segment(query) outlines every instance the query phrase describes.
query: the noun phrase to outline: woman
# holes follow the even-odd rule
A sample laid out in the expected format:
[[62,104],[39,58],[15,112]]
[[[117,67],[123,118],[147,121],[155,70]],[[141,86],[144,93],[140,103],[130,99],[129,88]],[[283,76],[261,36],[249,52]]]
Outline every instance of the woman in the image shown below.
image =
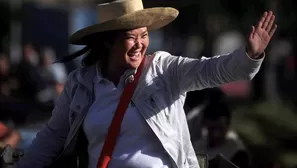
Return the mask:
[[[185,96],[188,91],[206,88],[237,80],[252,79],[258,71],[263,60],[263,52],[276,29],[273,14],[266,12],[256,28],[254,28],[250,36],[248,49],[241,48],[229,54],[208,59],[204,58],[200,60],[173,56],[166,52],[157,52],[152,55],[145,55],[149,42],[148,31],[163,27],[175,19],[179,12],[172,8],[153,8],[143,9],[142,0],[119,0],[109,3],[98,5],[100,23],[81,30],[71,36],[72,44],[88,45],[87,47],[70,58],[66,58],[62,61],[70,60],[86,51],[90,51],[83,60],[84,67],[72,72],[69,76],[64,89],[56,105],[51,118],[46,125],[39,133],[33,143],[31,148],[22,160],[17,163],[17,168],[25,168],[29,167],[40,168],[48,167],[59,160],[68,163],[67,168],[72,163],[77,163],[72,149],[74,142],[78,143],[79,166],[84,167],[95,168],[114,112],[124,87],[126,79],[133,75],[144,58],[145,64],[138,84],[121,126],[121,132],[116,144],[109,167],[126,167],[133,168],[152,167],[156,168],[177,167],[182,168],[199,167],[191,142],[183,107]],[[86,140],[77,142],[80,138]]]

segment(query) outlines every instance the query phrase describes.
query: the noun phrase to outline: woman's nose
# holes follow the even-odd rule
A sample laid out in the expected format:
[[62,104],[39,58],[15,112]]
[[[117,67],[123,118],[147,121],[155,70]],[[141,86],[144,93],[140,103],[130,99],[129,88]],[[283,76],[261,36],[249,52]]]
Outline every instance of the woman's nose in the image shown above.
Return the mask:
[[136,39],[135,46],[137,49],[142,48],[142,45],[141,40],[138,39],[137,41]]

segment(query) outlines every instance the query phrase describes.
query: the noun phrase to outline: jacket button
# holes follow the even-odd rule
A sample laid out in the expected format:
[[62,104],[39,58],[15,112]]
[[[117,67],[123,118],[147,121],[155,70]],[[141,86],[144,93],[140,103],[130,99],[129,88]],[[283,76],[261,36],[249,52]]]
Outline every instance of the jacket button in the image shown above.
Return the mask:
[[128,77],[128,82],[131,83],[134,81],[134,75],[132,75]]

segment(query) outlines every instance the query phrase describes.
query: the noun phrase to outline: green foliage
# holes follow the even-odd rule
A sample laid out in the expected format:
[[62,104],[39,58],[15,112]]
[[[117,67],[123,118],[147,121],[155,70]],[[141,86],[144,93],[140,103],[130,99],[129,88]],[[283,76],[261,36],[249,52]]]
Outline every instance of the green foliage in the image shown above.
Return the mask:
[[289,105],[275,104],[277,103],[265,102],[267,103],[255,104],[251,106],[246,106],[237,108],[234,112],[234,117],[232,125],[234,128],[247,144],[248,145],[262,145],[267,144],[269,145],[278,152],[279,159],[283,166],[288,168],[292,167],[297,164],[297,113],[292,110]]

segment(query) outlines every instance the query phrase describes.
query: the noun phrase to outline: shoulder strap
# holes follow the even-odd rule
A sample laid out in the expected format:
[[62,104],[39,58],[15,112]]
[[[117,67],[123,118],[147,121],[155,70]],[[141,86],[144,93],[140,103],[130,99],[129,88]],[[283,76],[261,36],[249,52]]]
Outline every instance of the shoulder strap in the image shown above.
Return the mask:
[[107,167],[112,155],[117,138],[120,132],[120,130],[123,118],[126,111],[132,98],[134,91],[137,85],[142,72],[145,61],[146,58],[143,58],[141,63],[137,70],[137,71],[134,77],[134,80],[129,81],[129,82],[126,86],[120,98],[120,101],[118,105],[114,116],[108,131],[107,137],[106,138],[97,164],[97,168],[105,168]]

